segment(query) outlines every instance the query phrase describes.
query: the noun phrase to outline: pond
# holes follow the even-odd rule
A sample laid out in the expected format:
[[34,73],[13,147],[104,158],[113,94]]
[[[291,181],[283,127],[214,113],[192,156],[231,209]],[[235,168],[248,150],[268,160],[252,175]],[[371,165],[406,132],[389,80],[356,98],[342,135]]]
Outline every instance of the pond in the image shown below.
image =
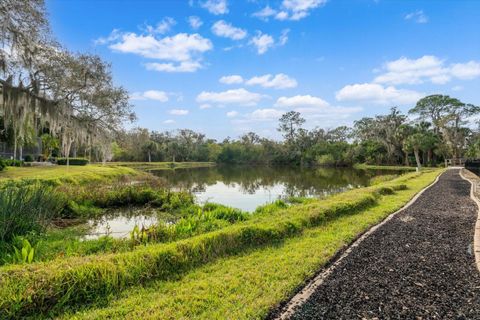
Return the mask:
[[[214,167],[190,168],[170,170],[154,170],[148,171],[164,180],[165,184],[175,191],[183,190],[191,192],[195,195],[197,203],[214,202],[251,212],[261,205],[293,196],[306,197],[321,197],[351,189],[369,185],[370,179],[375,176],[385,174],[392,174],[397,172],[376,170],[362,170],[350,168],[311,168],[289,167],[248,166],[216,166]],[[149,226],[160,220],[165,220],[165,215],[153,209],[130,209],[112,212],[98,220],[88,222],[92,225],[91,234],[86,238],[94,238],[107,233],[114,237],[126,237],[135,225],[144,226]]]
[[294,196],[307,197],[320,197],[344,191],[349,189],[367,186],[373,176],[392,172],[365,170],[359,170],[351,168],[306,168],[294,167],[240,166],[219,166],[201,168],[149,171],[153,174],[165,180],[166,184],[175,190],[185,190],[194,193],[198,203],[214,202],[248,211],[254,211],[256,207],[280,199]]

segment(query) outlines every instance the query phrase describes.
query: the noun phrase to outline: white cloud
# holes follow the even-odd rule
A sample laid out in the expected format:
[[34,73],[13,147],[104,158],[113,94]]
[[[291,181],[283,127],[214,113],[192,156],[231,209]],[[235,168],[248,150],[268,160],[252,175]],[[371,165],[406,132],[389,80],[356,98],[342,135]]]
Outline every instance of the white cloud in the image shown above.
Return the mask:
[[371,83],[364,83],[362,84],[358,84],[348,85],[344,87],[336,93],[336,99],[339,101],[369,101],[377,104],[386,105],[396,105],[394,104],[402,105],[414,103],[424,96],[424,94],[415,91],[402,89],[397,89],[393,86],[385,87],[379,84]]
[[275,19],[279,20],[281,21],[286,20],[290,17],[289,16],[288,12],[284,11],[280,11],[275,15]]
[[480,62],[472,61],[470,61],[466,63],[459,63],[451,65],[450,70],[452,75],[457,78],[464,80],[468,80],[473,79],[480,76]]
[[266,7],[252,14],[252,16],[265,20],[269,20],[267,19],[277,14],[277,11],[273,9],[269,6],[267,5]]
[[251,92],[242,88],[238,89],[234,89],[221,92],[210,92],[204,91],[199,94],[196,99],[197,103],[201,103],[226,104],[234,104],[246,106],[254,106],[264,97],[260,94]]
[[284,89],[289,88],[293,88],[297,86],[297,81],[293,78],[292,78],[285,74],[281,73],[275,75],[269,74],[258,76],[253,77],[245,82],[248,85],[259,85],[266,88]]
[[266,108],[264,109],[258,109],[247,115],[247,117],[253,120],[277,120],[281,117],[284,112],[281,111],[276,109],[270,108]]
[[176,122],[174,120],[170,119],[163,121],[164,124],[173,124]]
[[226,76],[222,76],[219,80],[220,83],[229,84],[239,84],[243,83],[244,80],[243,79],[240,75],[230,75]]
[[453,88],[452,86],[452,91],[458,92],[456,91],[462,91],[463,89],[463,87],[461,86],[454,86]]
[[459,63],[448,65],[442,60],[435,56],[426,55],[417,59],[410,59],[403,57],[396,60],[385,63],[381,71],[384,72],[375,78],[373,82],[387,84],[420,84],[428,81],[437,84],[444,84],[448,82],[453,78],[465,80],[472,79],[480,76],[480,63],[475,61],[470,61],[466,63]]
[[257,34],[251,39],[249,43],[255,46],[257,50],[257,53],[261,55],[267,52],[270,48],[274,46],[275,42],[272,36],[263,33],[257,30]]
[[101,37],[95,40],[94,39],[94,44],[97,45],[104,45],[108,43],[110,43],[119,39],[122,35],[122,34],[119,29],[113,29],[109,36],[105,37]]
[[203,25],[203,21],[198,17],[196,16],[190,16],[189,18],[188,16],[188,21],[191,27],[195,30],[202,26]]
[[308,16],[311,10],[319,7],[327,2],[327,0],[283,0],[279,9],[274,9],[268,6],[259,11],[254,13],[253,16],[261,19],[267,21],[271,16],[278,20],[299,20]]
[[428,18],[422,10],[417,10],[417,11],[409,13],[406,15],[405,16],[405,20],[411,20],[417,23],[422,24],[427,23],[429,19]]
[[288,34],[290,31],[290,29],[284,29],[284,31],[283,29],[279,38],[279,45],[282,46],[286,44],[288,40]]
[[189,113],[189,111],[185,109],[173,109],[169,111],[169,114],[174,115],[181,116],[190,114]]
[[181,62],[176,64],[171,62],[167,63],[148,63],[145,65],[148,70],[151,70],[163,72],[194,72],[203,67],[200,62],[194,61],[183,61]]
[[239,113],[236,111],[230,111],[226,113],[226,116],[230,118],[236,117]]
[[201,2],[201,6],[206,9],[211,13],[215,15],[219,15],[228,13],[229,12],[228,7],[227,0],[208,0],[202,3]]
[[202,104],[198,107],[202,110],[208,109],[213,107],[209,104]]
[[166,17],[161,21],[155,26],[147,25],[146,24],[145,30],[149,33],[157,33],[162,34],[167,32],[170,31],[173,26],[177,24],[176,20],[170,17]]
[[218,20],[220,21],[215,22],[211,29],[214,34],[218,36],[223,37],[229,38],[233,40],[240,40],[246,37],[247,36],[247,32],[243,29],[235,27],[223,20]]
[[191,60],[194,53],[201,53],[212,49],[213,46],[210,40],[205,38],[198,34],[192,34],[180,33],[174,36],[170,36],[158,39],[151,35],[138,35],[134,33],[126,33],[121,36],[122,40],[109,46],[114,50],[126,53],[133,53],[148,58],[177,61],[184,61]]
[[291,97],[281,97],[277,99],[275,106],[279,107],[296,108],[321,108],[328,107],[329,103],[322,99],[321,98],[309,95],[298,95]]
[[166,61],[159,63],[146,63],[147,69],[168,72],[193,72],[202,67],[201,62],[201,54],[213,48],[212,42],[198,34],[194,34],[180,33],[173,36],[169,36],[162,38],[156,38],[153,34],[144,35],[140,35],[130,32],[117,37],[109,47],[113,50],[120,52],[136,54],[146,58],[156,59]]
[[166,102],[169,100],[168,95],[167,93],[163,91],[153,90],[149,90],[142,93],[143,92],[135,92],[131,94],[130,99],[133,100],[154,100],[162,102]]

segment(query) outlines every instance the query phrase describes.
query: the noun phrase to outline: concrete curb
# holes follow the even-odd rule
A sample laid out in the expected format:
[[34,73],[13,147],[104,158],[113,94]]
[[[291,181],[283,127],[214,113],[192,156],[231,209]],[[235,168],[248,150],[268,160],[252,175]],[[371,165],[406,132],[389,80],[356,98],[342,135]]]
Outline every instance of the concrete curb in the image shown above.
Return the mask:
[[474,236],[473,243],[475,262],[476,265],[478,270],[480,271],[480,201],[475,195],[476,190],[477,186],[475,182],[465,177],[462,172],[463,170],[464,169],[460,170],[460,174],[461,178],[467,181],[471,184],[470,196],[472,200],[476,203],[478,210],[477,220],[476,220]]
[[[304,288],[294,296],[290,300],[282,309],[282,311],[274,318],[277,320],[289,319],[294,313],[296,308],[306,302],[313,293],[338,266],[342,260],[350,254],[354,248],[359,246],[365,239],[397,215],[409,207],[427,190],[432,187],[438,182],[440,177],[445,172],[441,172],[433,182],[419,192],[406,204],[401,208],[388,216],[382,221],[369,229],[348,247],[341,256],[336,259],[330,266],[321,272],[306,284]],[[477,227],[480,227],[479,219],[477,221]],[[480,233],[480,229],[477,229]],[[478,253],[480,257],[480,251]],[[475,251],[476,255],[477,251]]]

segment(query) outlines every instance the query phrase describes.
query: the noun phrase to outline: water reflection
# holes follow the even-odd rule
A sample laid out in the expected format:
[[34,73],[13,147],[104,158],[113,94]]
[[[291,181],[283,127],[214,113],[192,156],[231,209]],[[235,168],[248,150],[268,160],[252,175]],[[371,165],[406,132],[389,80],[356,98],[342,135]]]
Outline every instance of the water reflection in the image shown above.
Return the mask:
[[128,237],[130,233],[136,225],[140,227],[148,227],[153,225],[160,221],[170,222],[175,220],[175,218],[165,213],[152,208],[123,208],[121,209],[112,209],[104,215],[98,218],[94,219],[88,221],[89,229],[88,234],[83,237],[85,240],[96,239],[101,236],[108,235],[114,238],[124,238]]
[[196,196],[198,202],[203,203],[207,201],[215,202],[253,212],[257,206],[282,198],[293,196],[311,197],[318,196],[323,196],[344,191],[349,189],[368,185],[371,177],[385,173],[380,171],[360,170],[349,168],[301,168],[297,167],[231,166],[212,167],[169,170],[150,171],[154,174],[164,179],[167,185],[176,190],[185,190],[193,192]]

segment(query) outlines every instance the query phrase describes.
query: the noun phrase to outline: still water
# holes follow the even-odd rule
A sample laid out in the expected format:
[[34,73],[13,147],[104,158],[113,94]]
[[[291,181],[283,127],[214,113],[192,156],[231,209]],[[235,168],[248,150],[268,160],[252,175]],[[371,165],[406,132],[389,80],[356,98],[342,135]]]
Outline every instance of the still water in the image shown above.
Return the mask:
[[[277,200],[293,196],[310,197],[321,197],[351,189],[369,185],[370,179],[375,176],[385,174],[392,174],[392,171],[364,170],[349,168],[311,168],[289,167],[245,166],[218,166],[214,167],[150,171],[153,174],[161,178],[167,186],[173,190],[182,190],[191,192],[195,195],[197,203],[214,202],[252,212],[259,206]],[[155,210],[156,209],[131,209],[112,212],[95,221],[90,221],[91,227],[91,234],[86,238],[94,238],[107,233],[114,237],[126,237],[135,225],[148,227],[160,220],[169,220],[168,216]]]
[[198,203],[213,202],[218,203],[248,211],[254,211],[256,207],[279,199],[293,196],[310,197],[320,197],[358,187],[367,186],[373,176],[385,173],[380,171],[358,170],[351,168],[312,168],[251,166],[247,167],[239,166],[219,166],[213,167],[186,169],[150,171],[150,172],[163,179],[169,187],[175,190],[186,190],[194,193]]

